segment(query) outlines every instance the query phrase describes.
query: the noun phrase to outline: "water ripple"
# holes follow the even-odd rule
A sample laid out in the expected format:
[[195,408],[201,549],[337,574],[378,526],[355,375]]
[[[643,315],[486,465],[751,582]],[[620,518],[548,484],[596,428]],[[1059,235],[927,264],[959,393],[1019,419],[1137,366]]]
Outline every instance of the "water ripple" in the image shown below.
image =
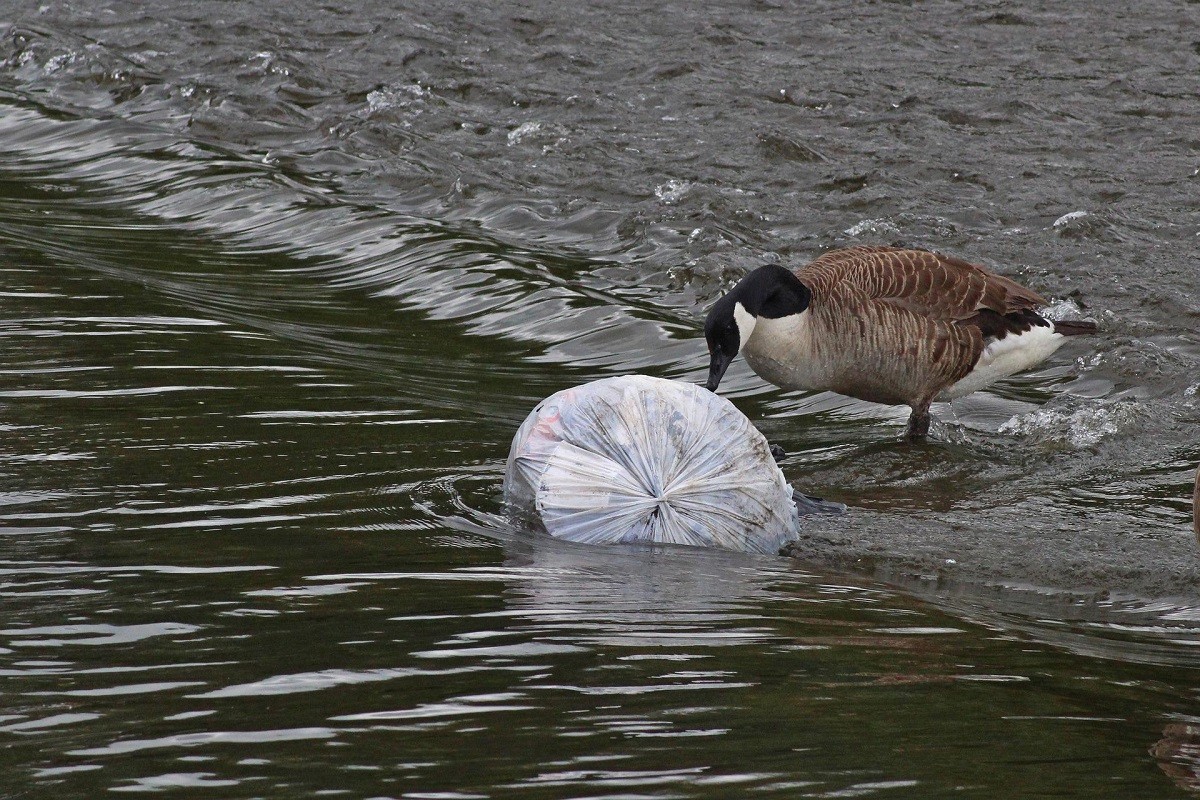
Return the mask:
[[[111,791],[434,798],[525,796],[681,797],[1005,794],[1164,797],[1196,792],[1198,567],[1189,504],[1197,459],[1200,291],[1195,266],[1195,74],[1170,36],[1192,28],[1178,2],[1151,0],[1098,15],[1083,6],[829,3],[615,9],[609,4],[311,4],[271,16],[241,0],[110,5],[13,0],[0,25],[0,331],[0,571],[6,784],[13,792],[91,798]],[[978,259],[1054,298],[1052,313],[1098,318],[1101,335],[1071,342],[1046,368],[937,409],[933,439],[901,445],[902,409],[768,388],[739,359],[722,389],[789,454],[781,466],[799,488],[849,503],[852,514],[806,524],[792,561],[663,549],[571,547],[508,526],[498,490],[514,425],[553,390],[633,370],[697,381],[707,365],[699,318],[720,292],[760,262],[797,264],[830,247],[858,243],[919,245]]]

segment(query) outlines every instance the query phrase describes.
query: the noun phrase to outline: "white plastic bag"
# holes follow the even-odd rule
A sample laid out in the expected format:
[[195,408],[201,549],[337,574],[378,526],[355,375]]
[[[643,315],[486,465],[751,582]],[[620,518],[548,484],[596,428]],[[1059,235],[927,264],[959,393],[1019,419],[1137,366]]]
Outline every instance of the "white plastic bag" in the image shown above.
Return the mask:
[[765,438],[733,404],[705,388],[691,384],[636,375],[606,379],[558,392],[540,403],[520,426],[510,450],[505,479],[505,501],[511,510],[558,538],[587,543],[646,542],[685,544],[773,554],[798,536],[797,512],[788,483],[775,463]]

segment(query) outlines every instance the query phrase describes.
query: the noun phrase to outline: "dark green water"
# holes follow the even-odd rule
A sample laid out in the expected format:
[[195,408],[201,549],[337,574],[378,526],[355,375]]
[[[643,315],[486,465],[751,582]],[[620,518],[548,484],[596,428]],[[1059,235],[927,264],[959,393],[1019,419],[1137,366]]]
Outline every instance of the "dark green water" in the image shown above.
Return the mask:
[[[1152,3],[1106,17],[1050,8],[913,4],[634,8],[322,6],[275,18],[247,3],[113,7],[22,4],[0,10],[0,715],[0,797],[92,797],[143,790],[184,797],[635,798],[715,797],[1188,797],[1200,792],[1200,567],[1186,502],[1200,446],[1200,289],[1196,59],[1180,37],[1199,7]],[[567,545],[508,528],[499,512],[500,477],[514,428],[539,398],[590,378],[635,371],[696,381],[706,365],[697,320],[725,282],[764,258],[798,263],[830,245],[869,241],[930,246],[984,261],[1101,320],[1104,337],[1064,349],[1044,370],[940,410],[931,444],[900,444],[904,412],[834,397],[778,393],[740,367],[727,380],[738,405],[791,454],[782,466],[799,487],[850,504],[847,517],[811,522],[794,559]]]

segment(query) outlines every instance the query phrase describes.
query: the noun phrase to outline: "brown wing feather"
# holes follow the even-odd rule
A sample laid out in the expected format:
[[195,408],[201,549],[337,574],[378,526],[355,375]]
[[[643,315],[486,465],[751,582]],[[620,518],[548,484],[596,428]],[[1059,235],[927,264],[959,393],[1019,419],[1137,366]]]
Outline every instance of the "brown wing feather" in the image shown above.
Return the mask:
[[986,309],[1003,315],[1047,305],[1046,300],[1034,292],[1009,279],[961,259],[924,250],[883,247],[853,247],[828,252],[798,271],[797,276],[818,293],[859,294],[865,299],[884,302],[933,319],[951,321],[967,319]]
[[795,274],[813,290],[812,310],[828,326],[837,325],[836,318],[850,316],[864,328],[859,336],[840,339],[852,342],[855,364],[876,364],[865,380],[868,386],[846,385],[841,392],[868,398],[883,385],[896,388],[896,396],[915,406],[924,404],[972,370],[990,334],[986,323],[995,318],[1003,328],[1005,321],[1032,314],[1032,310],[1047,303],[1042,297],[1017,283],[964,260],[923,250],[885,247],[855,247],[827,252]]

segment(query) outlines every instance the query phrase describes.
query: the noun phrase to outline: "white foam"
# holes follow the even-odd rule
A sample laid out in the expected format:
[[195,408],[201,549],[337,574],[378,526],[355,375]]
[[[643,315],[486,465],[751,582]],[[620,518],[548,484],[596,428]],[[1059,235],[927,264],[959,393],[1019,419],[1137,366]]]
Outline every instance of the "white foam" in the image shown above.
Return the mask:
[[369,113],[376,113],[395,108],[405,108],[430,96],[431,92],[417,84],[409,84],[398,87],[387,87],[369,92],[366,97]]
[[1137,405],[1128,403],[1106,405],[1090,405],[1071,410],[1039,409],[1027,414],[1015,416],[999,426],[999,433],[1031,436],[1048,441],[1063,442],[1077,448],[1091,447],[1103,440],[1118,433],[1125,427],[1136,422],[1140,416]]
[[688,181],[672,179],[661,185],[655,188],[655,195],[663,202],[669,205],[677,202],[683,198],[691,189],[693,184]]
[[882,235],[899,234],[899,229],[896,225],[884,218],[876,218],[862,220],[844,231],[848,235],[857,237],[863,234]]
[[525,138],[542,130],[542,123],[535,121],[531,121],[522,124],[507,134],[507,142],[508,146],[514,146],[518,144]]
[[1082,320],[1086,318],[1082,308],[1072,299],[1063,299],[1054,302],[1038,311],[1039,315],[1048,320],[1055,321],[1069,320],[1073,321]]
[[1074,221],[1089,216],[1089,212],[1082,210],[1078,210],[1063,215],[1057,219],[1052,223],[1052,227],[1057,228],[1065,227]]

